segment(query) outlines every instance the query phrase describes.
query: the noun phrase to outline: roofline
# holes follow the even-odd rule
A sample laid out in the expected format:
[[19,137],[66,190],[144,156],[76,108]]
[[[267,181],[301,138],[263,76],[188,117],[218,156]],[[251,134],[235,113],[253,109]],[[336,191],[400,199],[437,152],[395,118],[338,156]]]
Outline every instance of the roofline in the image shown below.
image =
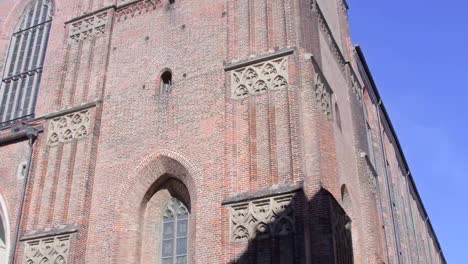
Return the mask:
[[407,174],[410,181],[419,204],[423,211],[425,219],[430,229],[433,234],[434,239],[438,248],[439,253],[442,257],[445,263],[447,263],[439,241],[436,233],[429,218],[429,216],[418,191],[413,177],[411,172],[406,158],[396,133],[387,111],[384,104],[370,70],[362,50],[360,46],[356,44],[355,50],[363,66],[369,80],[371,84],[371,88],[376,97],[378,101],[377,105],[384,115],[385,120],[396,143],[398,151],[403,161],[405,168]]

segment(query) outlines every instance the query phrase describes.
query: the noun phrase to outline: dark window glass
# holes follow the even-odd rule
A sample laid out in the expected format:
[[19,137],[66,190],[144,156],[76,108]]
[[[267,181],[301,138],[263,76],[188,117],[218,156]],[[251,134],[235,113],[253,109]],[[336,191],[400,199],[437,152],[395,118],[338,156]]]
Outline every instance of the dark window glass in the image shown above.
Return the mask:
[[189,214],[187,209],[179,200],[172,198],[169,202],[164,211],[163,222],[161,256],[161,262],[169,264],[186,264],[188,260],[187,256],[188,254],[188,231],[189,221],[188,216]]
[[172,88],[172,73],[168,70],[161,75],[161,93],[170,93]]
[[51,0],[39,0],[31,2],[24,14],[18,27],[11,37],[9,54],[7,60],[0,87],[0,125],[16,120],[25,119],[33,116],[39,87],[41,82],[41,76],[47,45],[51,25],[52,13],[52,5]]

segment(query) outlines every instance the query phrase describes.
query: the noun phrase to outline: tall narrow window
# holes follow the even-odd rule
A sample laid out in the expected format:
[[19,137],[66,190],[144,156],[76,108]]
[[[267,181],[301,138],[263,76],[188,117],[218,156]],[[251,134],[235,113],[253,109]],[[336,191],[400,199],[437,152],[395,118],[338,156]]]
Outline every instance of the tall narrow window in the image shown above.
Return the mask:
[[172,73],[168,70],[166,70],[161,76],[161,81],[160,79],[161,85],[161,94],[166,93],[170,93],[172,88]]
[[161,264],[184,264],[188,263],[188,237],[189,215],[187,208],[176,198],[171,198],[171,199],[165,209],[163,216],[162,244],[161,251]]
[[53,9],[51,0],[35,0],[26,9],[15,32],[12,34],[7,59],[4,70],[0,90],[0,125],[5,123],[11,121],[33,117],[38,91],[41,81],[42,70],[47,47],[52,18],[52,11]]

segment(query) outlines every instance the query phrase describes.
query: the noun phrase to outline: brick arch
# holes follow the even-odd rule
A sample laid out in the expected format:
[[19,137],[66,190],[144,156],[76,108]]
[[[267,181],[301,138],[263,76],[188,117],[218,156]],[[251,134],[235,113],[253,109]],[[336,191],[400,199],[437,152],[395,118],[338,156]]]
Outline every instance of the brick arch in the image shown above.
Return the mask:
[[9,221],[8,214],[5,201],[4,200],[2,195],[0,193],[0,263],[7,263],[8,258],[9,256],[10,246],[10,238]]
[[[128,176],[126,180],[120,187],[118,193],[118,199],[119,203],[116,209],[117,218],[114,230],[117,235],[117,248],[115,258],[116,263],[124,262],[127,263],[140,263],[141,256],[142,238],[146,208],[148,203],[155,194],[163,188],[168,181],[174,181],[178,182],[185,187],[188,195],[174,195],[179,199],[185,202],[191,213],[190,222],[190,235],[191,239],[195,240],[196,207],[197,195],[197,191],[195,183],[195,179],[200,179],[200,170],[189,161],[182,154],[167,150],[162,150],[145,157]],[[190,255],[194,256],[194,244],[190,244]],[[176,189],[171,191],[177,193]],[[167,191],[171,192],[170,187]]]

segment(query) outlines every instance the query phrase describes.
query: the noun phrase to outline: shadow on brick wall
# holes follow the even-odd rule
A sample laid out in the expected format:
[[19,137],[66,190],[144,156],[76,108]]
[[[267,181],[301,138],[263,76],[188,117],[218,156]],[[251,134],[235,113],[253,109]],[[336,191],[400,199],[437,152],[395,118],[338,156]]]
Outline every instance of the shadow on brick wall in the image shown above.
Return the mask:
[[[339,204],[327,190],[321,189],[313,198],[307,201],[303,191],[295,192],[291,203],[281,210],[281,213],[274,217],[274,221],[256,228],[256,235],[247,242],[232,242],[234,246],[247,245],[242,254],[229,264],[275,264],[306,263],[306,259],[310,259],[310,263],[331,264],[352,264],[353,260],[351,232],[350,228],[351,224],[349,218]],[[290,225],[285,219],[293,219],[294,223]]]

